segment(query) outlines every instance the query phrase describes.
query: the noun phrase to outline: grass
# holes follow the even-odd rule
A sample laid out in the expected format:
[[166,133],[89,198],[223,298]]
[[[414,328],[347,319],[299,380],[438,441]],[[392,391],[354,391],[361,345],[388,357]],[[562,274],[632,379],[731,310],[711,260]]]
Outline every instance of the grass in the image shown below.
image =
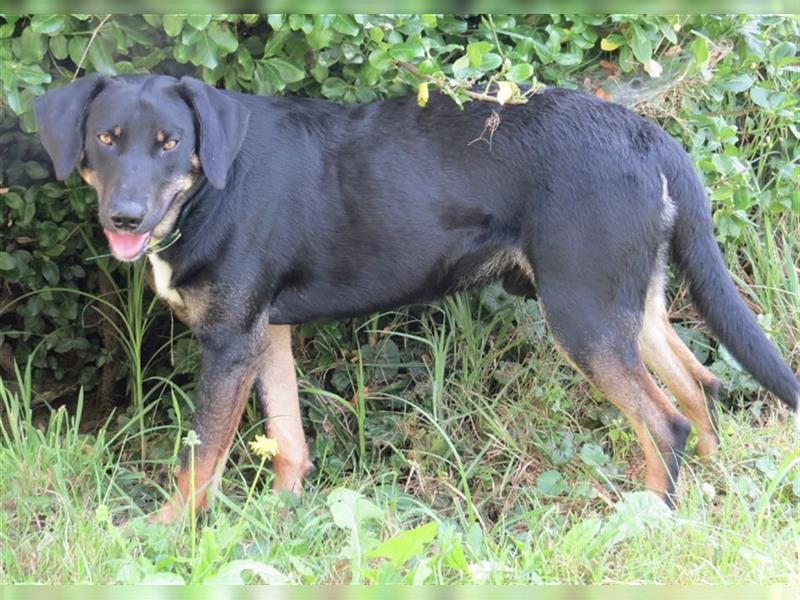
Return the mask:
[[[492,287],[480,296],[460,295],[440,307],[376,316],[353,327],[337,325],[298,332],[298,358],[307,428],[316,468],[302,498],[270,492],[271,472],[246,446],[264,426],[253,406],[249,407],[212,511],[172,527],[148,524],[147,516],[169,493],[172,462],[185,433],[192,388],[141,373],[141,403],[87,431],[81,428],[83,398],[42,418],[31,410],[30,361],[19,370],[14,387],[0,381],[3,412],[0,452],[0,582],[95,583],[136,582],[461,583],[745,583],[800,583],[800,453],[796,431],[772,401],[752,400],[722,417],[722,453],[706,464],[689,458],[682,472],[680,506],[672,513],[638,484],[644,461],[626,422],[554,353],[535,303],[511,300]],[[784,233],[798,224],[774,223],[775,244],[750,246],[752,268],[737,275],[758,302],[769,296],[777,307],[769,327],[781,345],[797,349],[800,313],[789,309],[798,297],[784,293],[786,256],[800,256],[800,242]]]

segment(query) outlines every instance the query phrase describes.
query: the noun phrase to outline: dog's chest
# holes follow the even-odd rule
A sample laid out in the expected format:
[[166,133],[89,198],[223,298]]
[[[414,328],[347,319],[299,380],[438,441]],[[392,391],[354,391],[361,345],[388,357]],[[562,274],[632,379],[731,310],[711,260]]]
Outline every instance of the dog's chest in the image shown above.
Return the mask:
[[184,303],[180,293],[171,285],[172,275],[172,269],[168,263],[154,254],[148,256],[150,261],[153,273],[153,282],[155,289],[157,295],[168,302],[172,307],[183,307]]

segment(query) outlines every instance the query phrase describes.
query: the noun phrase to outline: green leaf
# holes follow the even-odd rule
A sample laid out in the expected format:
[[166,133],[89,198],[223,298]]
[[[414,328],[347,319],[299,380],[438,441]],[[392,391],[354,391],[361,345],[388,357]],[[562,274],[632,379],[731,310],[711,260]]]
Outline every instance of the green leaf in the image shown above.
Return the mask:
[[242,572],[250,572],[259,578],[261,583],[268,585],[285,585],[291,583],[291,579],[270,565],[260,561],[247,559],[242,559],[229,562],[221,566],[214,575],[204,579],[202,583],[205,585],[241,585],[247,582],[242,578]]
[[378,70],[384,71],[392,66],[394,59],[387,50],[375,50],[369,54],[369,63]]
[[709,51],[706,39],[698,36],[691,44],[691,51],[696,64],[700,67],[704,66],[708,63],[709,57]]
[[91,44],[88,53],[89,58],[96,71],[108,76],[115,76],[117,73],[111,53],[109,49],[110,43],[106,41],[103,37],[97,36]]
[[280,79],[286,83],[291,83],[299,81],[305,78],[305,71],[285,59],[274,57],[264,61],[265,64],[275,69]]
[[9,271],[14,269],[16,265],[15,261],[13,257],[10,253],[4,251],[0,251],[0,270]]
[[327,503],[335,524],[340,527],[348,530],[356,536],[360,533],[360,526],[365,521],[373,519],[379,519],[383,518],[383,513],[379,507],[359,493],[340,486],[329,493]]
[[284,30],[271,33],[264,47],[264,57],[267,58],[275,55],[279,53],[288,39],[292,34],[292,32],[288,30]]
[[633,52],[634,56],[640,63],[644,64],[652,58],[652,45],[645,31],[640,26],[635,23],[632,23],[631,30],[631,36],[630,45]]
[[717,81],[717,85],[724,90],[735,93],[739,93],[747,90],[753,85],[754,81],[753,77],[751,75],[744,73],[740,73],[721,78]]
[[45,36],[36,33],[30,28],[25,28],[17,41],[15,53],[21,62],[30,64],[33,63],[39,63],[44,57],[47,50],[47,41]]
[[536,487],[541,493],[552,496],[557,495],[564,491],[565,487],[561,473],[555,470],[548,470],[541,473],[537,478]]
[[88,42],[88,38],[81,36],[79,37],[73,37],[69,40],[67,48],[70,60],[72,61],[74,65],[78,65]]
[[386,558],[395,567],[400,568],[409,560],[422,554],[427,546],[434,541],[438,533],[438,522],[433,521],[410,530],[402,531],[397,535],[381,543],[367,554],[367,558]]
[[65,15],[61,14],[53,14],[49,15],[34,15],[31,21],[30,28],[36,33],[40,33],[48,35],[53,35],[58,32],[64,27]]
[[525,63],[521,63],[513,66],[508,70],[507,75],[510,80],[518,84],[530,80],[533,74],[533,69],[532,65]]
[[580,453],[580,456],[584,463],[593,467],[599,467],[605,465],[609,459],[601,447],[592,443],[587,443],[582,446]]
[[226,26],[222,26],[218,23],[212,23],[206,30],[218,48],[224,51],[225,54],[232,53],[238,49],[239,43],[234,33]]
[[168,14],[163,16],[163,27],[165,32],[171,37],[177,37],[181,32],[186,19],[185,15]]
[[483,59],[483,55],[491,50],[493,46],[488,42],[483,41],[479,42],[474,42],[467,45],[466,54],[468,58],[470,67],[476,68],[480,67]]
[[215,45],[207,32],[201,32],[198,40],[194,46],[194,51],[192,57],[192,61],[196,64],[208,67],[210,69],[214,69],[219,64],[218,55]]
[[758,106],[767,110],[772,110],[772,106],[770,102],[770,90],[764,88],[760,86],[755,86],[750,89],[750,98]]
[[9,38],[14,34],[16,27],[14,23],[5,23],[0,26],[0,39],[4,39]]
[[52,79],[50,74],[43,71],[39,65],[22,65],[17,71],[17,77],[24,82],[30,85],[41,85],[46,83],[50,83]]
[[205,30],[208,26],[211,21],[212,15],[191,14],[186,16],[186,20],[189,25],[198,30]]
[[340,78],[336,77],[330,77],[324,81],[321,87],[322,94],[328,99],[337,100],[342,98],[346,92],[348,87],[346,82]]
[[388,50],[390,55],[395,59],[405,61],[412,61],[417,58],[421,58],[425,56],[425,52],[423,46],[418,42],[409,42],[392,45]]
[[57,284],[60,278],[60,272],[58,266],[54,263],[50,261],[46,261],[42,266],[42,274],[48,283],[53,286]]
[[360,28],[351,15],[347,15],[341,14],[337,16],[332,25],[333,30],[352,37],[357,36],[360,31]]
[[502,58],[498,54],[494,53],[487,53],[482,56],[480,66],[480,70],[485,71],[491,71],[497,69],[502,63]]
[[67,42],[67,38],[61,34],[50,38],[49,44],[50,51],[57,60],[63,60],[68,57]]

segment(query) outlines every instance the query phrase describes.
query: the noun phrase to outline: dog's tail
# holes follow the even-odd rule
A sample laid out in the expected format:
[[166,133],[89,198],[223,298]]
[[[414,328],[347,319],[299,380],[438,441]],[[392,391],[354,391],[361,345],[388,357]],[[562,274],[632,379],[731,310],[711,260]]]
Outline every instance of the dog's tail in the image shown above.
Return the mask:
[[754,315],[745,304],[732,280],[715,239],[708,201],[702,185],[688,156],[676,144],[668,150],[669,158],[666,162],[668,192],[677,208],[672,236],[672,254],[679,269],[686,277],[693,302],[712,332],[746,370],[764,387],[773,393],[788,406],[797,412],[800,399],[800,382],[760,327]]

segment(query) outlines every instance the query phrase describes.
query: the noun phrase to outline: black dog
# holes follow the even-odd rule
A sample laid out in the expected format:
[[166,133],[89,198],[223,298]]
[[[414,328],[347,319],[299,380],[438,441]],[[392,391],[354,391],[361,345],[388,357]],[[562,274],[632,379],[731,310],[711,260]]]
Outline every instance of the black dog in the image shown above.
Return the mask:
[[[424,110],[410,96],[362,106],[341,106],[318,100],[258,97],[214,89],[196,80],[158,76],[106,77],[95,74],[43,95],[35,104],[41,137],[61,180],[76,167],[99,194],[99,217],[115,257],[129,262],[149,253],[157,290],[192,328],[202,347],[203,361],[193,426],[202,440],[196,459],[197,490],[217,481],[251,387],[256,382],[280,451],[275,460],[276,487],[299,490],[309,463],[299,415],[288,324],[348,317],[437,298],[500,278],[511,292],[537,295],[561,351],[632,421],[647,460],[646,485],[669,501],[691,423],[697,426],[699,454],[711,454],[717,447],[713,401],[719,381],[697,361],[668,324],[664,300],[664,271],[670,253],[687,280],[695,302],[711,329],[753,376],[793,409],[798,405],[800,383],[758,326],[729,277],[716,244],[706,195],[686,153],[660,128],[620,106],[571,91],[550,88],[523,105],[500,107],[474,101],[461,110],[447,97],[433,95]],[[164,522],[176,517],[191,495],[187,468],[178,476],[178,490],[158,515]],[[678,412],[647,372],[646,362],[675,395],[686,416]],[[490,141],[479,141],[495,108],[501,120]],[[206,494],[196,494],[193,502],[203,507]]]

